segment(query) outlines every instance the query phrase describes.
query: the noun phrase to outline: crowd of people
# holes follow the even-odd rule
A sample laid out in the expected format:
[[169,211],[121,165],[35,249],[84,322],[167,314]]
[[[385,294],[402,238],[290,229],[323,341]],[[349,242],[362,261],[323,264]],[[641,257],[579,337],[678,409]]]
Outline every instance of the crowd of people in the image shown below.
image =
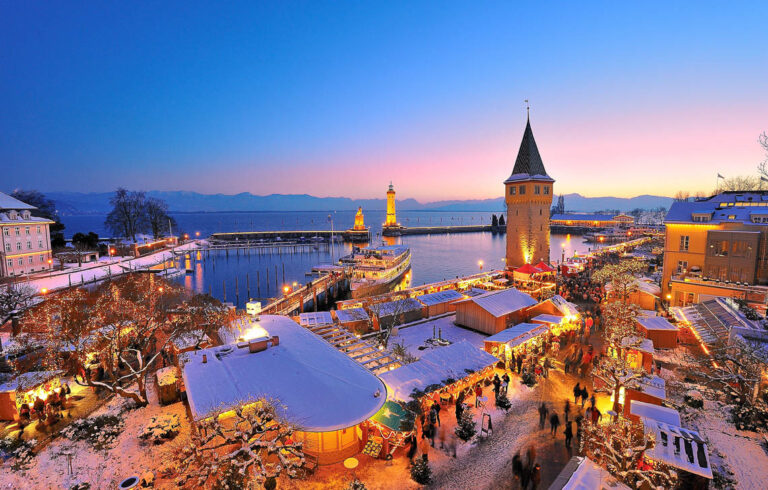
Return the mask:
[[71,389],[67,383],[63,383],[58,390],[53,390],[45,399],[38,394],[30,407],[29,403],[23,403],[19,408],[19,421],[20,437],[26,427],[32,423],[33,419],[39,421],[38,429],[49,427],[54,425],[62,418],[62,414],[69,408],[69,401],[68,397],[71,393]]

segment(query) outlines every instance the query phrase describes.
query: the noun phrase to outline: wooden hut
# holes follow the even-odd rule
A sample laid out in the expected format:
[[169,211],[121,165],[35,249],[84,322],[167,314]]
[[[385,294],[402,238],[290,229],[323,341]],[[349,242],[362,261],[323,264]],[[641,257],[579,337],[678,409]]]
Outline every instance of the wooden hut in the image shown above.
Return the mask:
[[537,303],[531,296],[514,288],[504,290],[494,291],[456,302],[456,323],[471,329],[491,335],[498,333],[512,325],[525,321],[528,309]]
[[460,293],[451,289],[446,290],[419,296],[416,299],[424,305],[425,309],[425,315],[427,318],[456,310],[455,302],[464,299],[464,296]]
[[34,371],[21,374],[15,378],[0,385],[0,420],[4,420],[11,421],[18,420],[18,410],[21,405],[26,403],[31,407],[38,396],[45,400],[54,390],[57,390],[60,386],[60,377],[64,372],[60,370],[53,371]]
[[332,312],[335,316],[339,324],[351,332],[362,334],[367,333],[371,328],[371,320],[365,309],[361,307],[353,308],[340,310],[336,310]]
[[503,360],[509,359],[512,352],[517,352],[522,349],[527,349],[534,346],[540,345],[542,337],[548,333],[549,329],[547,324],[537,323],[521,323],[484,339],[484,347],[485,351]]
[[638,331],[646,338],[652,340],[654,347],[665,349],[673,349],[677,347],[678,327],[672,324],[665,318],[657,316],[642,316],[637,318]]

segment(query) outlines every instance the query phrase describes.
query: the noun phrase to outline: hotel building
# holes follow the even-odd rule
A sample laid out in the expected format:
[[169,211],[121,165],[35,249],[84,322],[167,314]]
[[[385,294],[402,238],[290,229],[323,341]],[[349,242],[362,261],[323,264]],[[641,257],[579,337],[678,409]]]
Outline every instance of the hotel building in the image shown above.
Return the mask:
[[49,226],[55,222],[48,219],[32,216],[31,212],[35,207],[22,202],[0,191],[0,277],[19,276],[35,272],[50,270],[53,266],[52,261]]

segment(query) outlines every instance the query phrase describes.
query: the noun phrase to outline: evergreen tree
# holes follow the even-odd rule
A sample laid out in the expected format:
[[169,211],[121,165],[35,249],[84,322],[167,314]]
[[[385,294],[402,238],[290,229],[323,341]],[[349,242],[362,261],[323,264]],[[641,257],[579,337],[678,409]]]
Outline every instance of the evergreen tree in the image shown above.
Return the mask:
[[431,468],[430,468],[427,460],[423,458],[419,458],[414,461],[410,469],[412,479],[416,482],[422,485],[425,485],[431,482]]
[[492,214],[491,225],[494,228],[498,227],[499,223],[497,216],[494,214]]
[[466,441],[470,440],[477,432],[475,423],[472,414],[469,410],[463,411],[460,419],[455,429],[455,433],[461,440]]

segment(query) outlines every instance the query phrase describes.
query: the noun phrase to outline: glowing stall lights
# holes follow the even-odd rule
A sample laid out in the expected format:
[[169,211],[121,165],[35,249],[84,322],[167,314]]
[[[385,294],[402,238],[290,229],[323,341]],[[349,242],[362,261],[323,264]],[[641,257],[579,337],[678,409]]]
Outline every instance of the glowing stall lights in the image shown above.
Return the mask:
[[265,338],[269,338],[270,334],[262,327],[260,325],[252,324],[251,328],[244,332],[241,337],[243,341],[249,341],[255,339]]

